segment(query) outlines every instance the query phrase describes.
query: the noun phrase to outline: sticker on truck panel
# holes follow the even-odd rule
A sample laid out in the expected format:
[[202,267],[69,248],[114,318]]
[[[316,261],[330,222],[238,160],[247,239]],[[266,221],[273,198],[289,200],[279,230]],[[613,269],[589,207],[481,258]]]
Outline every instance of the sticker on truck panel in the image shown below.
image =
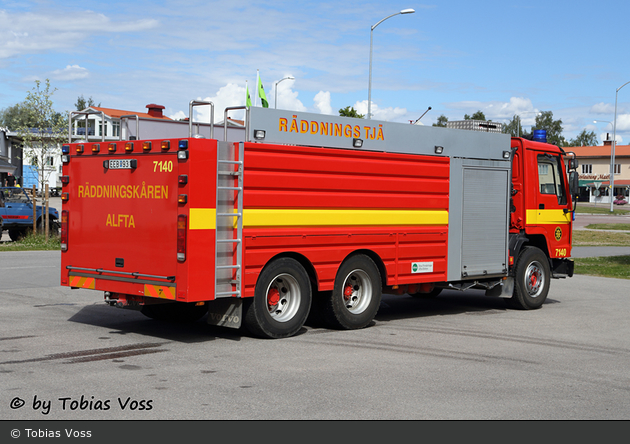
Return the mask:
[[413,274],[420,273],[432,273],[433,271],[433,262],[413,262],[411,265],[411,270]]
[[562,235],[563,235],[561,227],[557,227],[555,230],[555,237],[556,241],[560,241],[562,239]]

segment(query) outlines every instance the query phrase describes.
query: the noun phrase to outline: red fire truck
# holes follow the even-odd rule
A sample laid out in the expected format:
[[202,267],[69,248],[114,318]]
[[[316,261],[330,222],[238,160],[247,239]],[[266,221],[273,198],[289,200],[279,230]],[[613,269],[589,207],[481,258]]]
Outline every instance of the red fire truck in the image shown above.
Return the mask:
[[378,312],[382,293],[434,296],[444,289],[482,289],[490,296],[508,298],[516,309],[538,309],[547,297],[551,279],[573,276],[571,253],[573,199],[577,191],[577,161],[560,148],[540,141],[509,137],[503,134],[383,122],[252,107],[247,110],[241,140],[227,141],[195,136],[165,139],[158,133],[146,140],[70,144],[63,146],[61,286],[104,291],[105,302],[115,307],[138,309],[151,318],[163,320],[198,320],[207,313],[207,323],[235,328],[244,327],[256,336],[278,338],[296,335],[311,314],[333,328],[356,329],[368,326]]

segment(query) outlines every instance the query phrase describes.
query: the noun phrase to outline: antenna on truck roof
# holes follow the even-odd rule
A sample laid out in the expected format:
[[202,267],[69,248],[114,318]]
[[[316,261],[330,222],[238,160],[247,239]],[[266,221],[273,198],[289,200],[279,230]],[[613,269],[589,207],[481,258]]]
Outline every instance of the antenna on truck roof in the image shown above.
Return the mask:
[[431,110],[433,108],[429,106],[427,110],[413,123],[414,125],[418,123],[422,117],[427,114],[427,112]]

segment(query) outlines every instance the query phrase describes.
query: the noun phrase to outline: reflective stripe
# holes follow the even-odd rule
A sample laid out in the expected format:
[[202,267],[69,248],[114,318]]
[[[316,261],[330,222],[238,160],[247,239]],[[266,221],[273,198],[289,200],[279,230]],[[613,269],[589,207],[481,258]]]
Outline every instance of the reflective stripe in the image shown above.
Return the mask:
[[70,282],[68,286],[78,288],[95,289],[95,278],[91,278],[78,276],[70,276]]
[[154,285],[144,284],[144,295],[151,297],[169,299],[175,300],[176,288],[172,286],[166,286]]

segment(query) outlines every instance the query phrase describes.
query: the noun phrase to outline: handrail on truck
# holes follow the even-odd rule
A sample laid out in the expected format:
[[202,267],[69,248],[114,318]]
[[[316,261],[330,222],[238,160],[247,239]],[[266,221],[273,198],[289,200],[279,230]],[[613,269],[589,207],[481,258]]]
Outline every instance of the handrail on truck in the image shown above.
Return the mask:
[[[213,102],[207,101],[201,101],[191,100],[189,106],[189,137],[192,138],[193,136],[193,107],[198,106],[208,105],[211,107],[210,118],[210,139],[214,139],[214,106]],[[197,130],[199,133],[199,124],[197,124]]]
[[225,108],[224,115],[224,141],[227,141],[228,119],[228,111],[244,109],[246,110],[245,117],[245,141],[249,136],[249,107],[245,106],[237,106],[235,107],[229,107]]
[[85,115],[85,133],[84,138],[87,142],[88,138],[88,115],[93,114],[101,114],[101,123],[102,127],[101,136],[102,137],[101,141],[104,142],[105,140],[105,115],[103,111],[86,111],[88,112],[80,111],[69,111],[68,126],[68,134],[69,138],[68,142],[72,144],[72,131],[73,115]]
[[[120,129],[119,140],[122,141],[123,139],[122,135],[123,133],[123,120],[125,120],[129,118],[134,118],[135,116],[136,122],[136,140],[140,140],[139,133],[139,117],[136,113],[132,115],[126,115],[120,116]],[[128,135],[127,140],[130,140]]]

